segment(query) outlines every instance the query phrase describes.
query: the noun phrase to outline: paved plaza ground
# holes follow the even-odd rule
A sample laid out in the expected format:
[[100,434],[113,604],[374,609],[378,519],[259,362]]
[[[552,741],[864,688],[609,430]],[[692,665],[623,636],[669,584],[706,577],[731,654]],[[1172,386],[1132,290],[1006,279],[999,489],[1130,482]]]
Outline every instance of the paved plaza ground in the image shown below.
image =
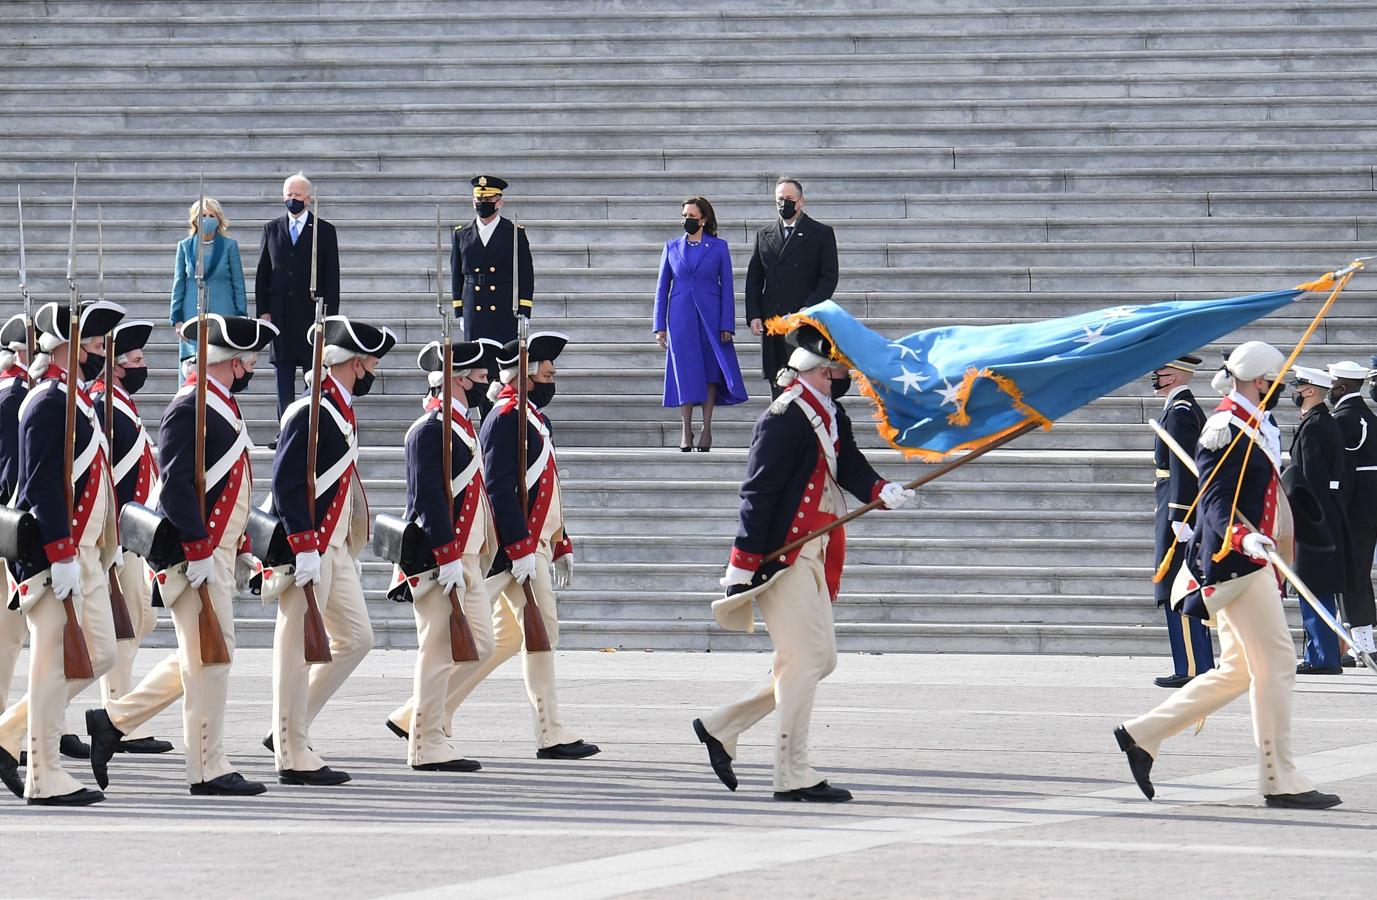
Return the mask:
[[[558,662],[565,719],[605,752],[581,763],[536,761],[519,667],[508,663],[460,712],[461,750],[485,765],[475,775],[417,774],[404,765],[404,745],[383,728],[384,715],[410,691],[411,651],[379,651],[370,656],[313,728],[313,744],[331,765],[351,771],[354,782],[334,789],[277,786],[271,756],[258,745],[270,717],[271,657],[267,650],[243,650],[234,664],[228,729],[232,757],[247,776],[271,781],[267,796],[236,801],[189,797],[183,783],[178,706],[154,723],[180,750],[159,758],[116,756],[106,803],[85,811],[43,811],[0,796],[5,897],[282,897],[927,897],[1368,896],[1377,870],[1377,678],[1360,670],[1334,679],[1302,678],[1296,697],[1295,743],[1303,771],[1346,801],[1332,812],[1269,811],[1254,793],[1255,767],[1246,699],[1209,718],[1203,732],[1170,740],[1157,766],[1158,800],[1149,804],[1135,789],[1110,733],[1114,725],[1166,696],[1150,679],[1164,671],[1162,659],[1023,656],[845,655],[819,694],[812,739],[815,764],[834,782],[856,792],[855,802],[830,808],[773,802],[770,783],[771,718],[743,739],[738,755],[739,791],[732,795],[716,781],[688,723],[701,712],[746,690],[769,665],[763,653],[563,652]],[[145,650],[140,674],[166,650]],[[71,769],[91,785],[84,763]]]

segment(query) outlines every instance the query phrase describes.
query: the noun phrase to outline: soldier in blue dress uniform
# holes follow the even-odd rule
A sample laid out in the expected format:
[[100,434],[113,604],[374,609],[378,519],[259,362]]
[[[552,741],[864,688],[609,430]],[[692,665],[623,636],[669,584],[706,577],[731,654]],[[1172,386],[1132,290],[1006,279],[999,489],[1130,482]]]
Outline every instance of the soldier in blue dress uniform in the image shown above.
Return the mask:
[[[478,175],[472,179],[475,220],[453,229],[451,260],[452,298],[456,314],[463,317],[465,339],[469,341],[487,338],[503,343],[516,339],[517,329],[513,306],[513,260],[516,260],[519,314],[530,318],[533,306],[534,272],[530,249],[524,228],[499,215],[507,182],[495,176]],[[513,246],[514,239],[518,243],[514,255]]]
[[[357,466],[359,448],[355,403],[372,389],[381,359],[398,341],[393,331],[340,316],[328,316],[323,320],[325,373],[322,379],[316,466],[314,520],[307,502],[307,462],[310,392],[290,405],[284,414],[272,472],[271,509],[281,520],[296,562],[278,572],[264,571],[263,599],[278,599],[278,613],[274,639],[274,691],[273,730],[263,743],[275,752],[280,783],[303,785],[330,785],[348,782],[349,774],[329,768],[309,745],[309,724],[372,648],[373,634],[361,586],[359,556],[368,540],[370,522],[362,477]],[[303,650],[306,601],[303,586],[312,582],[330,641],[331,662],[311,666],[306,663]],[[314,341],[314,325],[307,337]]]
[[[1193,533],[1194,513],[1188,515],[1199,489],[1195,474],[1157,437],[1154,444],[1154,466],[1155,522],[1154,531],[1155,563],[1159,564],[1174,543],[1189,541]],[[1170,606],[1170,591],[1183,557],[1183,553],[1175,552],[1165,575],[1153,586],[1156,604],[1164,611],[1174,668],[1171,675],[1157,677],[1153,682],[1160,687],[1177,688],[1215,665],[1209,629],[1202,620],[1186,616]],[[1188,385],[1202,359],[1186,354],[1151,372],[1151,384],[1156,395],[1165,397],[1164,411],[1157,421],[1186,452],[1193,452],[1206,418]]]
[[843,489],[866,503],[878,499],[889,510],[907,504],[915,492],[881,478],[859,451],[848,415],[837,401],[851,383],[848,369],[833,360],[832,344],[812,326],[804,326],[787,336],[797,346],[776,380],[781,393],[758,420],[753,433],[741,495],[740,524],[723,582],[729,595],[713,604],[718,623],[731,630],[750,631],[754,628],[752,600],[758,605],[776,650],[771,671],[762,684],[745,697],[694,720],[693,726],[719,779],[733,792],[738,784],[732,766],[739,735],[777,708],[779,713],[774,770],[774,799],[784,801],[841,802],[852,799],[849,791],[829,785],[809,764],[808,733],[817,686],[836,666],[836,642],[831,609],[839,588],[845,549],[844,529],[838,528],[777,559],[767,555],[844,513]]
[[[62,769],[58,753],[68,701],[111,668],[116,653],[107,576],[119,552],[108,460],[89,396],[77,387],[72,476],[73,509],[69,516],[63,478],[67,417],[67,375],[69,318],[66,307],[51,302],[39,308],[34,317],[39,350],[29,369],[33,383],[19,410],[17,507],[32,513],[43,545],[38,559],[9,561],[17,592],[15,601],[26,616],[30,643],[29,693],[0,715],[0,781],[34,805],[85,806],[105,799],[101,791],[86,789]],[[93,680],[66,681],[63,662],[64,599],[70,596],[84,633],[94,674]],[[79,341],[100,337],[111,331],[125,315],[122,306],[98,300],[84,305],[79,320]],[[29,735],[26,781],[17,777],[17,759],[25,732]]]
[[[249,453],[253,444],[235,398],[251,380],[259,353],[278,336],[278,329],[267,322],[246,317],[206,315],[205,506],[197,490],[195,453],[197,372],[193,370],[164,413],[159,427],[157,507],[178,532],[186,561],[148,575],[155,602],[170,609],[178,648],[153,668],[134,689],[86,713],[92,741],[92,767],[102,788],[108,782],[108,764],[124,738],[174,702],[182,698],[187,781],[192,796],[251,796],[265,792],[264,784],[247,780],[231,766],[224,749],[224,728],[230,665],[202,665],[199,622],[202,602],[199,590],[204,585],[231,656],[235,645],[233,598],[236,583],[245,581],[246,535],[253,485]],[[195,343],[200,321],[192,318],[181,327],[182,339]]]

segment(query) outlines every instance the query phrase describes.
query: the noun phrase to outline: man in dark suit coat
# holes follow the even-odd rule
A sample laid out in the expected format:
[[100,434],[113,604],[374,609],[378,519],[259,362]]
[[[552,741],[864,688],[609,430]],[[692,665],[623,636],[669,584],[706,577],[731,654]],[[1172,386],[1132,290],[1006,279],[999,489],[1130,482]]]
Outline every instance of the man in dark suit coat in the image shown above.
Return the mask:
[[839,270],[836,242],[833,229],[812,219],[803,212],[803,189],[796,179],[780,177],[775,190],[778,219],[757,231],[753,251],[748,267],[745,294],[746,317],[753,335],[761,337],[762,373],[775,397],[781,392],[774,379],[793,351],[783,337],[764,335],[764,322],[772,317],[787,314],[832,297],[837,287]]
[[283,194],[287,213],[264,225],[255,282],[255,299],[258,317],[276,326],[280,334],[272,343],[271,357],[276,369],[279,419],[297,395],[296,371],[312,365],[312,349],[306,334],[314,321],[314,305],[310,295],[312,246],[319,232],[319,250],[316,256],[316,284],[318,294],[325,299],[325,315],[338,315],[340,290],[338,250],[335,228],[327,221],[319,220],[308,208],[312,198],[310,181],[300,172],[284,181]]
[[1360,647],[1371,653],[1374,646],[1373,626],[1377,621],[1371,572],[1374,549],[1377,545],[1377,418],[1361,397],[1361,390],[1370,370],[1351,360],[1329,365],[1326,372],[1335,380],[1329,394],[1334,419],[1342,435],[1346,464],[1346,511],[1351,540],[1343,602],[1344,611],[1351,625],[1354,638]]

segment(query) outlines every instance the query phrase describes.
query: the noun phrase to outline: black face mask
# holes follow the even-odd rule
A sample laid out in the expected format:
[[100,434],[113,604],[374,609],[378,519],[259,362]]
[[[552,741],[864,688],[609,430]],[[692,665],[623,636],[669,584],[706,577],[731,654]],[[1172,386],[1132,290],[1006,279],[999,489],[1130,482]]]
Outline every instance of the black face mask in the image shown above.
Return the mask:
[[479,201],[474,204],[475,213],[481,218],[485,219],[494,215],[497,211],[497,206],[495,201]]
[[254,373],[251,371],[246,371],[245,373],[233,379],[229,387],[231,393],[236,394],[245,390],[252,379]]
[[1290,396],[1295,406],[1299,408],[1304,405],[1304,396],[1298,391],[1293,391]]
[[852,379],[849,373],[841,378],[831,378],[831,396],[833,400],[839,399],[846,395],[849,391],[852,383]]
[[305,209],[306,205],[304,201],[296,198],[292,198],[285,201],[285,205],[288,211],[294,216],[299,215]]
[[793,219],[797,213],[797,203],[793,200],[782,200],[777,202],[777,208],[780,218],[787,221]]
[[689,236],[698,233],[701,227],[701,220],[694,218],[684,218],[683,223],[684,230]]
[[1327,393],[1326,398],[1327,401],[1330,406],[1336,405],[1342,398],[1345,395],[1332,390]]
[[365,396],[371,391],[376,379],[375,373],[371,372],[365,372],[365,374],[358,378],[355,382],[352,393],[354,397],[361,397]]
[[135,368],[125,368],[125,372],[121,380],[121,385],[126,392],[132,395],[137,393],[145,384],[148,372],[147,367],[137,367]]
[[85,360],[80,363],[80,368],[84,379],[88,381],[94,380],[102,374],[105,363],[105,356],[88,351]]
[[478,407],[481,402],[486,398],[487,384],[481,384],[475,383],[464,391],[466,404],[470,409]]
[[1149,375],[1151,389],[1154,391],[1160,390],[1162,386],[1161,381],[1162,376],[1161,376],[1156,372],[1154,372]]
[[1277,390],[1272,392],[1270,399],[1268,399],[1264,407],[1264,411],[1270,411],[1277,406],[1281,398],[1281,391]]
[[556,385],[552,382],[548,383],[544,382],[536,382],[528,393],[529,399],[539,408],[543,408],[551,402],[556,393]]

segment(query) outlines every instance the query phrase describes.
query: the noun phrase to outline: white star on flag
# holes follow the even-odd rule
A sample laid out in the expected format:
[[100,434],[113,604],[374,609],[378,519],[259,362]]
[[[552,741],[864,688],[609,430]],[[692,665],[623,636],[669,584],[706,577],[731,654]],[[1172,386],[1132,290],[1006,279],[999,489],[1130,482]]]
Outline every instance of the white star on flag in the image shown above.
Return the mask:
[[1130,317],[1140,307],[1130,306],[1120,306],[1104,312],[1106,319],[1110,320]]
[[1111,336],[1104,334],[1104,330],[1108,325],[1107,321],[1094,330],[1089,326],[1082,326],[1085,334],[1075,339],[1075,343],[1083,343],[1089,346],[1106,339]]
[[889,347],[898,349],[900,353],[900,361],[906,358],[907,355],[911,354],[915,361],[921,361],[920,352],[916,349],[908,346],[900,342],[895,341],[888,344]]
[[919,383],[920,377],[917,372],[912,372],[902,365],[901,366],[901,375],[890,380],[902,384],[902,392],[905,396],[909,389],[919,390]]
[[949,405],[956,406],[958,402],[957,395],[961,389],[959,384],[954,386],[950,384],[949,380],[943,378],[944,387],[937,390],[942,396],[941,406]]

